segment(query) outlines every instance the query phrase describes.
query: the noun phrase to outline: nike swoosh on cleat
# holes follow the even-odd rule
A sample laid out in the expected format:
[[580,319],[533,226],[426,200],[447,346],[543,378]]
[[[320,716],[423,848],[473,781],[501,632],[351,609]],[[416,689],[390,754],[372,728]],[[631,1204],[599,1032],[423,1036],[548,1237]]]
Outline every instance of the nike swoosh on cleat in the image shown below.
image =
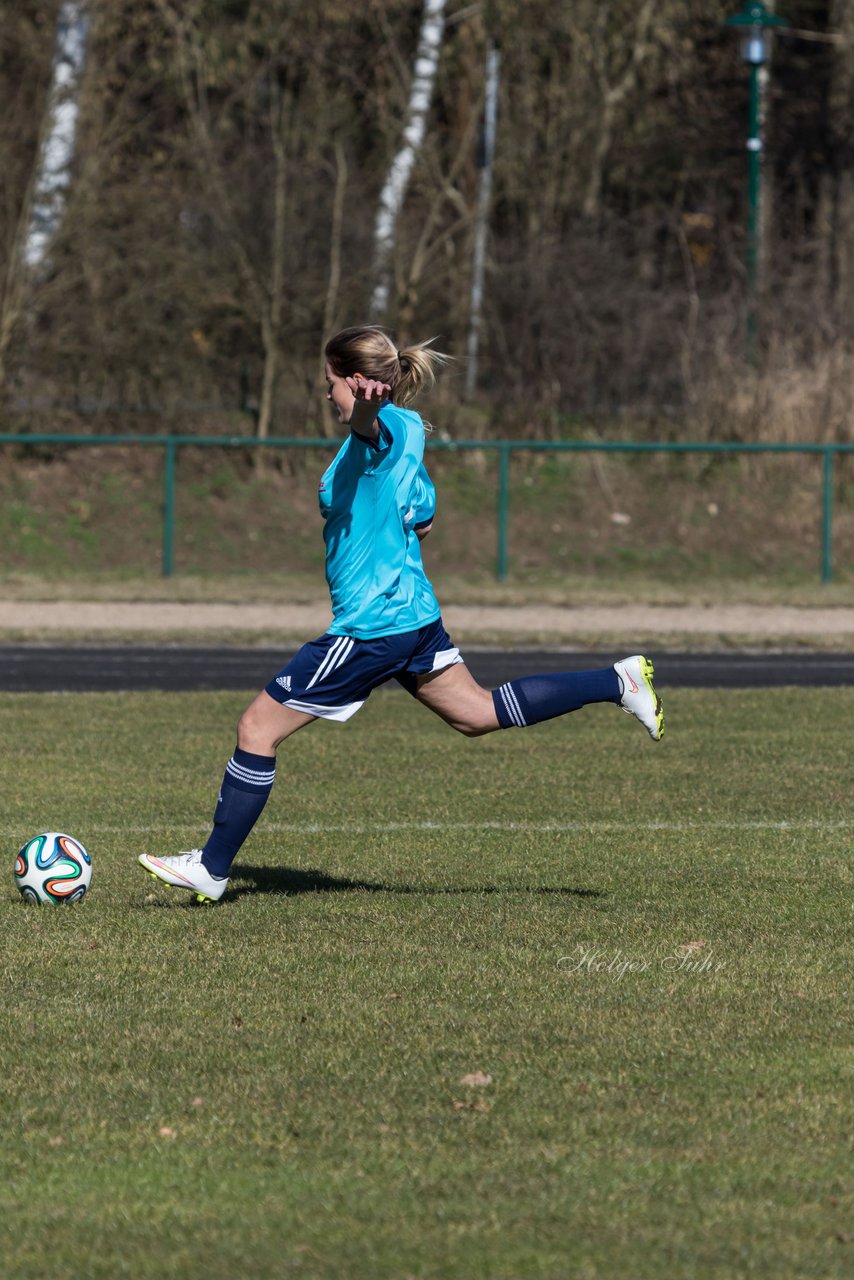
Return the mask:
[[166,867],[163,863],[152,857],[151,862],[160,867],[169,874],[176,876],[185,881],[188,885],[192,885],[191,881],[180,873],[171,868]]

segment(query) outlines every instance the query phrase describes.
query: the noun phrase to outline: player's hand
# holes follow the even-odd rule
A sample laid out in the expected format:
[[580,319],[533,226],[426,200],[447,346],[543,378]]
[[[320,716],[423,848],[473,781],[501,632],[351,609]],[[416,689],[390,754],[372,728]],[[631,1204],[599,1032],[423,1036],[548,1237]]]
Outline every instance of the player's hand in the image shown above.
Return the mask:
[[344,379],[354,396],[355,403],[349,420],[351,429],[374,440],[378,438],[379,429],[376,422],[381,405],[391,394],[391,386],[377,379],[369,379],[358,373]]
[[390,396],[391,386],[379,380],[364,378],[360,373],[345,379],[357,402],[362,402],[379,407],[382,402]]

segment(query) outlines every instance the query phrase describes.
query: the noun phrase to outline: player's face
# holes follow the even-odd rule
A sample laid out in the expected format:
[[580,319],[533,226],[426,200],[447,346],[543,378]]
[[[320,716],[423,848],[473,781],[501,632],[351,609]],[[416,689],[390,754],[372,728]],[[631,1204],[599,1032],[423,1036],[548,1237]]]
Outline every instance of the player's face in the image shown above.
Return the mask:
[[341,423],[349,423],[355,402],[354,395],[344,378],[334,373],[327,361],[325,368],[325,375],[327,383],[327,399],[331,402],[338,412],[338,418]]

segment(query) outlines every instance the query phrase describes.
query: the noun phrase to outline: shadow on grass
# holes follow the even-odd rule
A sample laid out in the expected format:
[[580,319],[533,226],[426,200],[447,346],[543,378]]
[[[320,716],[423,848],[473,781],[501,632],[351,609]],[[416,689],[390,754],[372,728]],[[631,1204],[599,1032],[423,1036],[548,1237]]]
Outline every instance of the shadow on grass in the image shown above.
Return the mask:
[[307,893],[356,892],[435,895],[527,893],[541,895],[557,895],[592,898],[605,896],[598,890],[560,886],[492,885],[447,886],[413,885],[377,882],[333,876],[316,869],[303,870],[286,867],[273,868],[239,865],[233,869],[232,876],[239,883],[224,895],[225,900],[232,900],[244,895],[260,893],[294,895]]

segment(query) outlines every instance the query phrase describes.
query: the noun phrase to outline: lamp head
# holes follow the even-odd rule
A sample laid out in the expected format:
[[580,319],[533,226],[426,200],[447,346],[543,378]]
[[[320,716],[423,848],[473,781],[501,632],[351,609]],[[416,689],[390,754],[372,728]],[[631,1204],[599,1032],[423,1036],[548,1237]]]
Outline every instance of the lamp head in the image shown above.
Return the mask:
[[767,40],[763,26],[756,24],[746,29],[741,41],[741,56],[747,64],[755,66],[762,65],[767,59]]
[[742,34],[741,53],[745,62],[753,66],[760,66],[766,61],[768,50],[767,29],[788,26],[785,20],[769,12],[763,0],[748,0],[741,11],[725,20],[725,25],[740,29]]

